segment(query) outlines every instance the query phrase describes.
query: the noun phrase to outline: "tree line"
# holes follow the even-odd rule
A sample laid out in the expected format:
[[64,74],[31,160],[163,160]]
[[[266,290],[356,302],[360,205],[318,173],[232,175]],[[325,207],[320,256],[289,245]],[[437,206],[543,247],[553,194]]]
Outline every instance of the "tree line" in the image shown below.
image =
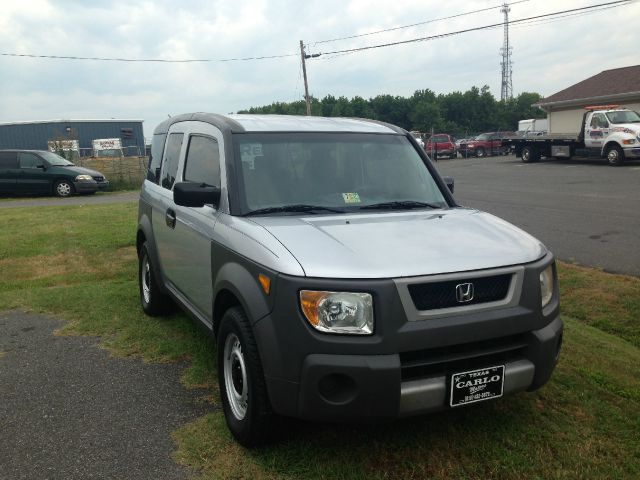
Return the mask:
[[[356,96],[351,99],[341,96],[328,95],[321,99],[311,97],[312,115],[332,117],[356,117],[373,119],[394,124],[406,129],[429,133],[433,128],[434,133],[448,133],[460,138],[473,134],[490,131],[517,131],[518,120],[536,118],[545,118],[546,114],[541,110],[531,105],[542,98],[538,93],[524,92],[513,98],[505,101],[497,101],[487,86],[480,88],[474,87],[463,93],[458,91],[446,94],[436,94],[428,89],[416,90],[411,97],[381,95],[368,99]],[[237,113],[306,115],[306,103],[302,100],[293,102],[275,102],[270,105],[259,107],[252,107]]]

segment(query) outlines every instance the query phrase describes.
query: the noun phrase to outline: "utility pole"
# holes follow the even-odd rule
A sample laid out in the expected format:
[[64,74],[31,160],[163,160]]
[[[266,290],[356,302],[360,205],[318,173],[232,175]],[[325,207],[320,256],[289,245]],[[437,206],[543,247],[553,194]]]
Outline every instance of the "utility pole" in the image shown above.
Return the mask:
[[306,115],[309,116],[311,115],[311,106],[308,89],[308,85],[306,69],[306,63],[305,61],[307,57],[305,54],[303,41],[301,39],[300,42],[301,58],[304,81],[305,93],[306,111]]

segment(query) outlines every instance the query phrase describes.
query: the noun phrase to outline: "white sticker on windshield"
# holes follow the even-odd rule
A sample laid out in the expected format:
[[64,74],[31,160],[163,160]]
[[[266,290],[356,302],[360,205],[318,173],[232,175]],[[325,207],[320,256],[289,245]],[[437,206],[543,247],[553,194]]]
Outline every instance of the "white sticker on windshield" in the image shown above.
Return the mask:
[[347,204],[360,203],[359,193],[355,192],[350,192],[352,193],[342,193],[343,198],[345,203]]
[[251,144],[245,144],[241,145],[241,161],[247,164],[247,167],[252,171],[255,167],[255,158],[259,156],[263,156],[262,144],[258,143],[253,143]]

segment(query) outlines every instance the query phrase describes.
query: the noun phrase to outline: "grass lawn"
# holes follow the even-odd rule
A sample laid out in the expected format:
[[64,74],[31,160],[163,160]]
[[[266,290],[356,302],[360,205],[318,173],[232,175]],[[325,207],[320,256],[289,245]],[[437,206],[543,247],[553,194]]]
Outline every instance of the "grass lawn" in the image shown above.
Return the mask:
[[409,479],[437,478],[448,479],[575,479],[579,478],[640,479],[640,280],[561,263],[560,268],[561,302],[566,331],[560,362],[550,383],[537,392],[512,396],[463,409],[379,425],[334,425],[284,421],[278,432],[279,443],[250,452],[233,443],[218,407],[213,342],[181,313],[157,320],[143,316],[138,304],[137,263],[134,246],[137,204],[109,205],[0,209],[0,308],[50,313],[69,321],[61,333],[72,335],[100,335],[104,346],[116,355],[139,356],[148,361],[167,362],[185,358],[191,362],[182,379],[187,386],[210,386],[212,393],[212,412],[174,432],[176,461],[196,468],[203,478],[242,478]]

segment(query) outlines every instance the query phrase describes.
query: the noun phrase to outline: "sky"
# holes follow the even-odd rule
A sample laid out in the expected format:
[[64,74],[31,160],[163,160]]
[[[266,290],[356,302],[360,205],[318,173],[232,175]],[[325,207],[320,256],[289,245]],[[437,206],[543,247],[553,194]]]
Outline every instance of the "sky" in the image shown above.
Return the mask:
[[[103,1],[81,0],[2,0],[0,19],[0,53],[140,59],[222,59],[286,55],[282,58],[241,61],[194,63],[109,62],[0,56],[0,122],[60,119],[142,119],[147,138],[156,125],[171,115],[197,111],[229,113],[255,106],[299,100],[304,97],[299,40],[303,40],[309,53],[322,55],[306,61],[310,94],[320,99],[327,95],[370,98],[382,94],[409,96],[418,89],[430,89],[439,94],[488,85],[495,97],[500,98],[502,27],[347,54],[330,54],[336,51],[439,35],[502,22],[501,0],[307,0],[203,0]],[[604,70],[640,64],[640,1],[619,7],[544,21],[511,24],[513,95],[528,91],[548,96]],[[512,0],[509,15],[510,21],[602,3],[608,0]],[[412,27],[330,42],[325,41],[408,25]]]

